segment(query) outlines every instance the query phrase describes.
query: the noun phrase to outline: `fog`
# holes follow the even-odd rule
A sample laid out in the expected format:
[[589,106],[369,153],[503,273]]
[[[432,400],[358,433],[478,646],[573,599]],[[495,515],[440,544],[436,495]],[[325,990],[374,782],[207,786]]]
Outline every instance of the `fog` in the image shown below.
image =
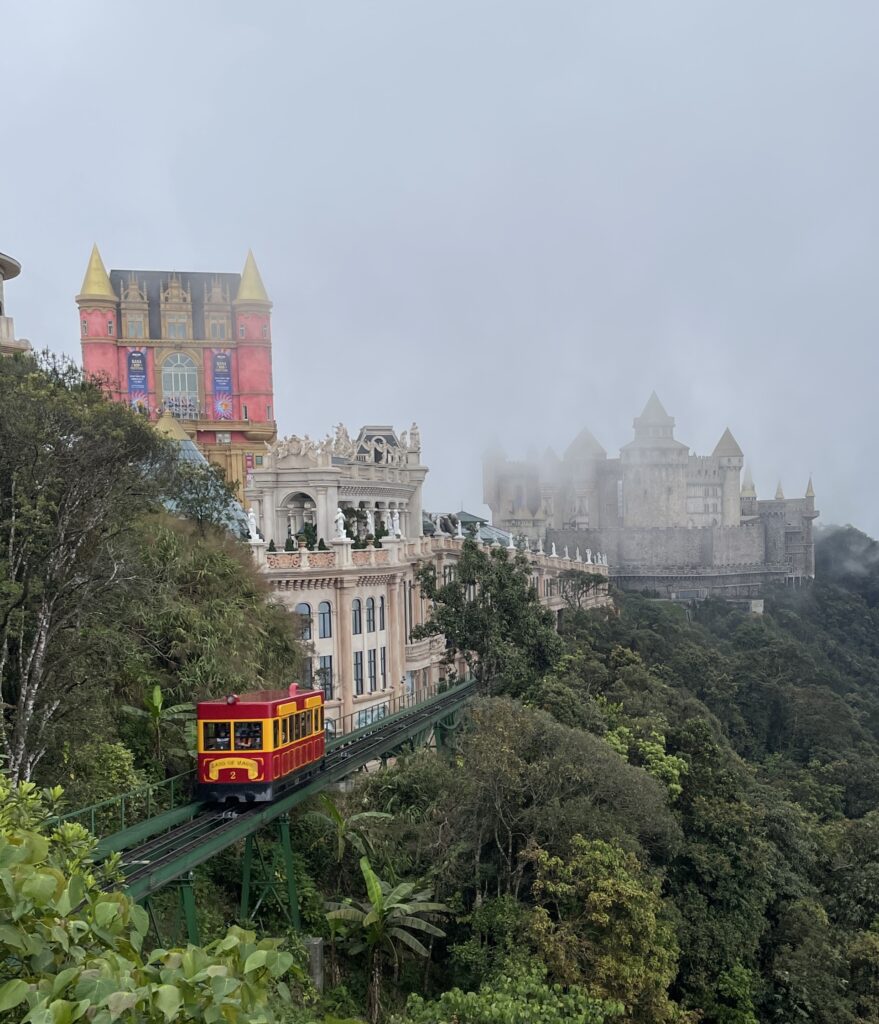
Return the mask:
[[1,3],[4,107],[0,191],[0,248],[23,262],[22,276],[6,287],[18,335],[79,357],[75,296],[94,240],[109,267],[239,272],[251,246],[272,299],[276,404],[280,431],[324,435],[336,422],[420,423],[427,465],[426,508],[482,510],[481,449],[496,438],[511,456],[552,445],[559,454],[585,425],[614,456],[654,387],[690,449],[708,455],[728,425],[744,451],[761,497],[772,497],[779,476],[789,497],[802,495],[811,471],[823,522],[848,521],[879,535],[879,479],[876,474],[877,272],[879,141],[877,130],[879,7],[874,3],[786,0],[721,3],[468,0],[311,3]]

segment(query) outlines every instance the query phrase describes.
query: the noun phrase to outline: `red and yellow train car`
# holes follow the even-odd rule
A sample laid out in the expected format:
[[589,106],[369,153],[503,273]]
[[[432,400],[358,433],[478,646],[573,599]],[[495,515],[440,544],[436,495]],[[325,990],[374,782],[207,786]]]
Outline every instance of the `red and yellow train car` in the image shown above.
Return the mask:
[[296,683],[288,691],[268,690],[201,702],[197,704],[199,797],[211,801],[238,800],[244,802],[267,802],[292,785],[311,775],[322,765],[325,753],[324,712],[324,696],[321,690],[300,691]]

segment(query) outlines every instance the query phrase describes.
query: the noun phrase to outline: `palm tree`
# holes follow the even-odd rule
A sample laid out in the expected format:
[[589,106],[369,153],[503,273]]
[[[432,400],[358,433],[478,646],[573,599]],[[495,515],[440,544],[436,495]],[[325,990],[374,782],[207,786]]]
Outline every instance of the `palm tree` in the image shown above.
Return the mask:
[[[122,710],[131,715],[148,719],[154,737],[156,758],[161,764],[162,758],[162,741],[164,733],[169,726],[192,723],[194,719],[195,705],[191,703],[184,703],[165,707],[164,695],[160,686],[156,684],[144,702],[144,708],[138,708],[127,705],[122,705]],[[177,750],[173,753],[187,752]]]
[[432,891],[428,889],[417,891],[414,883],[405,882],[393,887],[376,876],[367,857],[360,858],[360,866],[366,886],[368,900],[327,904],[331,908],[326,915],[334,934],[339,931],[350,939],[352,954],[366,952],[369,966],[368,999],[368,1015],[372,1024],[377,1024],[381,1010],[381,992],[386,958],[390,957],[396,969],[406,948],[423,957],[429,957],[429,951],[413,933],[419,932],[435,937],[444,937],[445,933],[421,916],[448,913],[449,908],[440,903],[431,902]]
[[320,801],[326,812],[310,811],[305,817],[323,824],[331,829],[334,834],[335,858],[340,865],[349,843],[362,857],[375,853],[366,830],[370,822],[391,819],[392,815],[384,812],[372,811],[359,812],[345,817],[334,802],[325,794],[320,794]]

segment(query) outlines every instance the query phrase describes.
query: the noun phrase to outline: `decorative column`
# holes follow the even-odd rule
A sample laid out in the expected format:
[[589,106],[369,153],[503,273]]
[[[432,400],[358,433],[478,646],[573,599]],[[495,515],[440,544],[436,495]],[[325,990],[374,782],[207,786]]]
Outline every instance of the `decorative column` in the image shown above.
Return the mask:
[[353,680],[352,615],[353,581],[341,579],[337,581],[336,588],[337,601],[335,626],[337,641],[336,647],[338,664],[334,666],[334,676],[338,695],[341,700],[341,713],[343,717],[353,713]]
[[403,624],[401,620],[402,612],[400,597],[400,591],[401,581],[399,575],[392,575],[388,584],[387,603],[386,634],[388,685],[388,691],[390,695],[397,695],[399,691],[399,681],[403,673],[403,668],[405,660]]

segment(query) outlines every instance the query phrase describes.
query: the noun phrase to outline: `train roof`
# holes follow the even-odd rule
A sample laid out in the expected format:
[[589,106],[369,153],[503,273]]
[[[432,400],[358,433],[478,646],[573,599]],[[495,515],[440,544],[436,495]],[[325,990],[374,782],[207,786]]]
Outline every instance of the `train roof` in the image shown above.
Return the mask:
[[237,694],[198,702],[198,711],[206,713],[212,717],[224,716],[229,717],[236,717],[235,710],[259,717],[270,716],[277,705],[285,704],[301,698],[309,698],[322,695],[322,690],[312,689],[301,689],[294,684],[288,689],[266,689],[244,694]]

